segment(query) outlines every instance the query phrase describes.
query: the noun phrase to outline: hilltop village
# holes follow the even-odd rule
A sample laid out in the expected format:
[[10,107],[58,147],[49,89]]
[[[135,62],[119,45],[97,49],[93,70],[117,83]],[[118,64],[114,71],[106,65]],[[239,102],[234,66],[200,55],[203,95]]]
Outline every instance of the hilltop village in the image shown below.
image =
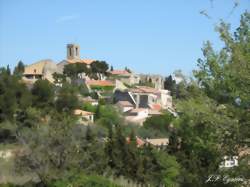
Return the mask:
[[20,60],[12,72],[8,67],[0,67],[0,186],[9,187],[17,186],[64,187],[72,186],[135,187],[204,186],[249,186],[249,159],[250,151],[249,147],[250,107],[250,83],[249,54],[247,50],[249,43],[249,13],[245,13],[242,17],[240,26],[232,35],[224,24],[218,28],[226,47],[216,52],[208,41],[203,47],[203,58],[197,60],[197,68],[193,72],[193,77],[187,78],[180,71],[174,73],[175,77],[145,74],[138,74],[128,67],[115,69],[110,63],[99,59],[85,59],[80,57],[80,46],[75,44],[68,44],[66,58],[59,62],[55,62],[51,60],[42,60],[27,66]]
[[[250,31],[250,11],[237,6],[245,2],[232,2],[232,10],[225,6],[231,13],[223,11],[224,2],[220,4],[211,1],[211,8],[207,9],[210,16],[206,15],[206,10],[199,12],[211,20],[207,22],[195,17],[197,9],[203,3],[189,4],[177,3],[176,8],[181,11],[174,11],[174,4],[150,3],[117,3],[92,4],[69,1],[65,5],[61,0],[59,5],[47,2],[40,4],[36,0],[34,5],[30,1],[18,3],[1,2],[1,34],[0,101],[0,187],[239,187],[250,187]],[[22,50],[29,47],[53,45],[52,39],[59,42],[72,37],[72,34],[93,42],[101,48],[109,42],[113,54],[127,48],[125,55],[144,55],[137,63],[143,67],[143,57],[147,61],[156,56],[158,67],[164,67],[160,59],[170,61],[187,70],[193,66],[193,58],[197,58],[196,66],[188,78],[178,70],[166,77],[150,74],[141,74],[128,67],[112,67],[113,62],[100,59],[86,59],[87,54],[80,50],[80,45],[70,44],[61,47],[65,54],[59,62],[47,59],[35,62],[19,61],[12,70],[7,63],[13,65],[16,55],[35,56]],[[219,37],[219,42],[214,38],[214,34],[210,35],[211,28],[206,28],[206,24],[211,25],[211,21],[217,23],[215,29]],[[201,49],[202,54],[197,49],[197,43],[204,40],[203,36],[213,38],[213,42],[205,41]],[[59,15],[68,15],[55,25],[53,20]],[[170,17],[166,8],[170,8],[174,14]],[[217,22],[218,15],[226,20]],[[194,32],[189,32],[187,28],[195,28]],[[235,28],[237,19],[240,24]]]
[[[111,67],[104,61],[89,59],[82,59],[80,56],[80,46],[75,44],[67,44],[67,58],[58,63],[56,63],[51,60],[42,60],[30,65],[25,66],[22,79],[31,89],[33,83],[40,79],[47,80],[51,83],[57,86],[62,86],[63,81],[67,81],[73,84],[84,87],[84,91],[80,94],[78,96],[81,101],[90,103],[91,105],[96,106],[100,100],[113,105],[123,114],[125,121],[130,122],[136,125],[142,125],[147,118],[157,115],[161,115],[163,111],[167,111],[175,115],[172,102],[172,97],[169,90],[164,90],[164,77],[159,75],[137,74],[129,69],[114,69]],[[94,113],[90,111],[86,111],[75,108],[75,115],[79,116],[79,122],[86,125],[94,122]]]

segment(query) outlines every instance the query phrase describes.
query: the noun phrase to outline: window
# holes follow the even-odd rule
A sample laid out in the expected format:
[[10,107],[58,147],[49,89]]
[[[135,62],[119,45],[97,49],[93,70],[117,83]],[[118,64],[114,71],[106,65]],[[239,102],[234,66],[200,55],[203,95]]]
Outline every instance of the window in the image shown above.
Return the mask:
[[69,50],[69,56],[72,56],[71,49],[70,47]]
[[76,47],[76,54],[74,55],[78,56],[78,47]]

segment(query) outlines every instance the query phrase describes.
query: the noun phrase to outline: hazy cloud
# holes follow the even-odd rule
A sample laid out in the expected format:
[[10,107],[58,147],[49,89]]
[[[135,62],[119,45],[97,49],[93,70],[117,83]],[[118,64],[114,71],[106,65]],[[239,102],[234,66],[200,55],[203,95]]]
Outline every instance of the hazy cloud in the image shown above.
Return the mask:
[[58,23],[62,23],[72,21],[77,19],[78,17],[79,19],[79,15],[74,15],[76,14],[72,15],[68,15],[59,17],[56,21]]

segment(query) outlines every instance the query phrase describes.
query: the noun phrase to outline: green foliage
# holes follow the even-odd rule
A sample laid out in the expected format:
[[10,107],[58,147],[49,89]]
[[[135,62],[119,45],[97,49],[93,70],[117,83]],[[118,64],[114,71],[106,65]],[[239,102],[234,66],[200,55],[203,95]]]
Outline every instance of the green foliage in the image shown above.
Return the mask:
[[112,183],[107,179],[101,176],[91,175],[81,174],[77,174],[75,175],[74,175],[62,180],[54,182],[48,186],[51,187],[66,187],[70,186],[85,187],[120,187],[117,185]]
[[97,109],[98,106],[92,106],[91,103],[85,102],[82,107],[83,110],[88,111],[95,113]]
[[179,172],[180,167],[176,160],[177,159],[173,156],[170,156],[167,154],[163,152],[158,151],[154,151],[154,155],[157,160],[158,164],[158,167],[162,168],[159,174],[160,175],[159,179],[160,179],[159,183],[164,185],[167,186],[178,186],[178,177],[180,174],[180,170]]
[[112,65],[111,64],[110,71],[113,71],[114,69]]
[[156,115],[146,119],[146,120],[143,125],[146,128],[156,129],[160,131],[167,132],[168,132],[169,126],[173,119],[173,118],[172,114],[168,113],[164,113],[163,115]]
[[101,75],[106,75],[109,68],[109,65],[104,61],[96,61],[92,62],[90,66],[91,66],[91,73],[90,77],[96,79],[100,79],[101,77]]
[[11,75],[11,71],[9,65],[7,65],[6,72],[8,75]]
[[15,134],[17,127],[18,126],[14,125],[8,121],[6,121],[1,123],[0,124],[0,145],[3,144],[9,143],[13,143],[16,142],[16,138]]
[[140,81],[138,85],[141,86],[145,86],[154,88],[155,87],[154,83],[153,83],[150,81]]
[[53,112],[50,119],[48,119],[48,124],[39,123],[31,128],[27,129],[27,128],[21,130],[18,135],[18,138],[25,148],[27,152],[16,160],[17,169],[23,172],[31,172],[36,174],[43,183],[48,184],[54,180],[61,180],[66,177],[72,171],[84,171],[87,173],[93,173],[100,174],[104,172],[105,160],[102,149],[102,144],[95,139],[95,134],[91,132],[91,129],[86,129],[82,126],[73,126],[75,119],[67,115],[64,115]]
[[98,105],[98,106],[95,113],[97,121],[97,124],[107,127],[120,124],[122,123],[122,119],[120,114],[119,113],[113,106],[109,105]]
[[101,91],[112,91],[114,88],[114,86],[104,86],[92,85],[91,88],[92,90]]
[[63,74],[65,75],[73,80],[77,79],[79,75],[80,76],[83,72],[84,73],[88,75],[90,72],[89,68],[85,65],[87,64],[81,63],[74,63],[72,64],[68,64],[64,66]]
[[212,48],[210,42],[205,42],[203,49],[204,59],[199,59],[198,64],[199,70],[193,72],[196,78],[197,78],[200,84],[204,89],[208,96],[216,100],[220,103],[233,103],[236,97],[240,97],[243,103],[249,101],[249,97],[250,71],[249,65],[250,57],[249,53],[250,47],[250,36],[249,32],[250,24],[250,17],[248,11],[242,15],[241,22],[239,27],[236,31],[234,35],[231,35],[229,29],[229,25],[222,22],[217,29],[225,46],[221,51],[215,52]]
[[22,76],[22,75],[24,71],[25,67],[22,61],[19,61],[17,65],[14,70],[13,74],[18,76]]
[[0,122],[8,119],[13,121],[14,115],[18,110],[22,110],[26,108],[31,105],[30,97],[31,97],[25,85],[21,82],[17,76],[13,76],[8,74],[7,70],[5,68],[1,68],[0,73]]
[[108,165],[112,170],[114,176],[124,176],[132,180],[141,184],[150,184],[154,186],[159,186],[163,184],[173,186],[177,184],[176,179],[179,175],[179,166],[174,158],[165,153],[155,149],[149,146],[146,146],[141,148],[137,148],[137,145],[135,135],[132,130],[128,140],[123,133],[123,128],[119,125],[114,128],[109,127],[109,134],[105,149],[108,159]]
[[155,127],[150,128],[146,128],[142,126],[138,126],[137,124],[126,124],[126,127],[125,125],[123,131],[124,135],[129,136],[132,130],[133,131],[134,131],[136,135],[140,137],[145,139],[148,138],[166,138],[167,135],[168,137],[169,132],[164,131],[160,131],[160,130],[153,128]]
[[66,82],[66,76],[64,74],[56,73],[57,72],[53,73],[54,83],[57,84],[64,84],[62,83]]
[[43,107],[47,105],[51,105],[53,103],[54,95],[53,85],[47,80],[42,80],[40,79],[35,82],[31,91],[33,98],[33,104],[34,106]]
[[130,73],[133,72],[127,67],[126,67],[123,69]]
[[[11,145],[18,145],[23,152],[15,160],[15,171],[19,174],[31,173],[39,177],[36,185],[30,181],[23,186],[34,186],[38,185],[49,186],[118,186],[103,178],[114,177],[118,179],[123,178],[128,181],[142,185],[165,186],[205,187],[216,186],[242,186],[242,183],[204,183],[208,176],[212,174],[227,175],[231,177],[240,177],[249,178],[249,156],[240,156],[239,167],[223,170],[218,167],[224,155],[234,156],[249,147],[250,117],[249,109],[250,91],[249,51],[250,47],[250,16],[247,12],[242,15],[240,26],[232,36],[229,30],[229,26],[223,23],[217,28],[225,45],[221,51],[215,52],[209,42],[204,45],[204,59],[199,59],[198,64],[199,69],[193,73],[196,79],[188,82],[179,71],[175,74],[185,79],[176,86],[170,76],[166,81],[167,88],[175,90],[177,116],[174,120],[170,114],[148,118],[143,127],[125,126],[120,114],[115,108],[104,103],[94,107],[85,103],[80,107],[76,95],[80,88],[66,83],[56,91],[49,82],[44,80],[38,80],[30,92],[20,79],[19,75],[22,71],[22,65],[20,62],[12,76],[9,68],[0,68],[0,148]],[[90,71],[84,66],[77,64],[66,66],[64,74],[72,78],[77,78],[84,70],[96,78],[106,73],[108,66],[103,62],[93,62]],[[168,133],[170,143],[165,150],[153,148],[150,144],[138,147],[136,141],[136,135],[147,138],[149,134],[153,137],[164,137]],[[96,113],[96,125],[86,126],[76,124],[77,120],[71,113],[77,106]],[[15,186],[7,184],[4,186]]]
[[171,92],[171,96],[176,95],[176,81],[172,78],[171,74],[170,76],[166,77],[164,83],[164,89],[166,89],[170,91]]
[[[246,148],[249,126],[250,116],[247,114],[249,107],[248,103],[249,99],[249,81],[250,73],[249,64],[250,36],[249,32],[250,22],[250,18],[249,13],[245,13],[242,17],[240,26],[232,36],[229,31],[229,25],[222,22],[218,28],[221,38],[225,42],[225,46],[220,52],[215,52],[209,42],[205,43],[203,50],[204,59],[198,59],[198,65],[199,69],[193,72],[198,83],[193,81],[185,85],[187,93],[184,100],[178,100],[177,109],[179,117],[175,122],[175,127],[171,130],[170,141],[168,148],[168,152],[176,157],[181,166],[181,174],[183,177],[180,183],[184,186],[240,186],[241,184],[232,183],[224,184],[220,182],[212,184],[204,182],[210,174],[227,175],[230,177],[241,176],[247,177],[245,168],[241,166],[233,168],[227,171],[217,169],[224,155],[238,155],[241,150]],[[235,103],[235,98],[239,98],[241,102]]]
[[60,88],[58,92],[56,101],[55,102],[55,106],[58,111],[62,112],[62,111],[71,113],[73,109],[75,109],[79,106],[79,102],[77,96],[76,97],[77,91],[77,89],[73,86],[67,83],[64,83],[61,88]]

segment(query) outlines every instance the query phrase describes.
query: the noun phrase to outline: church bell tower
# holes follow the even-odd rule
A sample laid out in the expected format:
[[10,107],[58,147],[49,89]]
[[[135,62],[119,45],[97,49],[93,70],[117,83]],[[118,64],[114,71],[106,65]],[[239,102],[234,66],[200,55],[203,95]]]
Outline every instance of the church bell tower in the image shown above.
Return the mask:
[[80,46],[76,44],[68,44],[67,47],[67,59],[70,60],[76,59],[80,59]]

